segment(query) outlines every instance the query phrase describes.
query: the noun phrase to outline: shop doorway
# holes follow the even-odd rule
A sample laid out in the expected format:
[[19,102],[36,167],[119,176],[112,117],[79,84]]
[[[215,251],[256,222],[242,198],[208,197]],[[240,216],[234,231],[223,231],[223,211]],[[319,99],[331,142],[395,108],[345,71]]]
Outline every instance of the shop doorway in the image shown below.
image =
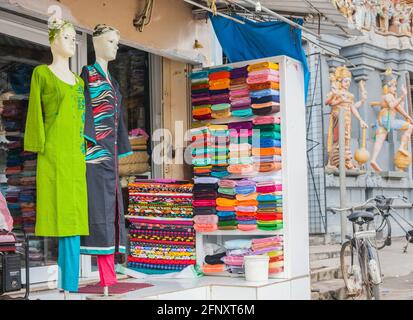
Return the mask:
[[[27,111],[31,77],[34,68],[41,64],[48,64],[52,61],[52,57],[49,46],[47,28],[46,23],[19,16],[0,10],[0,151],[0,188],[6,199],[14,220],[14,230],[17,235],[21,235],[23,230],[30,235],[30,283],[39,283],[57,280],[57,238],[34,237],[34,229],[36,218],[36,154],[23,152],[25,119]],[[85,47],[85,37],[80,32],[77,36],[77,54],[70,60],[71,71],[78,72],[82,64],[82,53]],[[21,274],[25,275],[24,269]]]

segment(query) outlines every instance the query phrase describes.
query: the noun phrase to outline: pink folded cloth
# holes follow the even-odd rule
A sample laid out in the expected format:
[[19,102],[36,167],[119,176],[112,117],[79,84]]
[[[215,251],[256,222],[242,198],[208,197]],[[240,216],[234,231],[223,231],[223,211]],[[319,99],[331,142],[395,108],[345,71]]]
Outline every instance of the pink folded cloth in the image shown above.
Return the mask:
[[230,99],[231,103],[231,106],[239,106],[250,105],[251,103],[251,98],[249,97],[243,97],[239,98],[232,98]]
[[212,232],[217,230],[218,228],[216,224],[210,224],[212,225],[204,224],[194,224],[194,229],[198,232]]
[[218,222],[218,216],[216,215],[198,215],[200,216],[195,216],[193,219],[196,225],[197,224],[206,224],[210,225],[217,224]]
[[257,84],[265,82],[279,82],[279,78],[278,76],[268,75],[264,75],[260,76],[256,76],[248,77],[247,79],[247,83],[250,84]]
[[244,264],[244,257],[242,256],[227,256],[223,257],[223,260],[226,265],[241,266]]
[[227,167],[227,171],[231,173],[238,174],[245,174],[252,173],[254,172],[254,168],[253,165],[245,164],[238,164],[234,165],[231,165]]
[[230,137],[247,137],[252,136],[252,129],[242,129],[239,131],[238,131],[231,129],[230,132]]
[[193,200],[192,205],[195,207],[201,207],[214,206],[216,205],[216,201],[214,200]]
[[256,244],[260,244],[265,243],[269,241],[275,241],[281,243],[283,242],[283,238],[280,236],[275,236],[271,237],[263,238],[258,238],[252,239],[252,245]]
[[237,90],[231,90],[229,94],[230,94],[230,97],[240,96],[242,96],[240,97],[249,96],[249,91],[246,87],[245,89]]
[[249,224],[251,225],[245,224],[238,224],[237,228],[242,231],[250,231],[255,230],[257,229],[257,225],[255,224]]
[[262,69],[264,70],[252,71],[248,73],[248,77],[257,76],[263,76],[268,75],[279,76],[279,72],[278,70],[268,69]]
[[272,185],[270,186],[257,186],[256,188],[256,192],[259,193],[272,193],[276,191],[282,191],[282,185]]
[[257,211],[257,207],[255,206],[236,206],[236,211],[249,212],[255,212]]
[[257,125],[260,124],[280,124],[281,122],[281,118],[276,116],[260,116],[254,119],[253,120],[253,124]]
[[218,184],[220,188],[221,187],[230,188],[235,188],[236,186],[236,181],[232,180],[220,180]]

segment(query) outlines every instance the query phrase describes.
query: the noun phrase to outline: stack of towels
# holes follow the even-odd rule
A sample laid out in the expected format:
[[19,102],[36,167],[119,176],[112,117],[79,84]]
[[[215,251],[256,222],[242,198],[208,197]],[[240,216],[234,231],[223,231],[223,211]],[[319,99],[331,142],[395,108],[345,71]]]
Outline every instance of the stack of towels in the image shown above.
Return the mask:
[[263,117],[258,117],[253,120],[254,125],[253,128],[252,151],[254,166],[255,171],[265,173],[277,171],[281,169],[281,127],[280,123],[281,121],[279,117],[271,116],[267,116]]
[[211,177],[198,177],[194,179],[193,195],[193,199],[192,206],[193,204],[194,226],[195,230],[199,232],[211,232],[217,230],[218,218],[216,214],[216,209],[217,187],[218,187],[217,183],[219,179]]
[[211,104],[210,99],[209,84],[208,71],[196,71],[190,74],[191,82],[192,111],[193,119],[198,120],[207,120],[212,118],[211,111]]
[[253,254],[259,255],[260,254],[265,254],[270,257],[269,264],[269,274],[274,274],[278,273],[283,272],[284,265],[283,246],[283,240],[282,236],[275,236],[273,237],[257,239],[252,239],[252,244],[251,246]]
[[252,178],[256,183],[257,199],[258,203],[257,208],[257,223],[258,229],[270,231],[279,230],[283,228],[283,215],[282,192],[282,180],[281,171],[272,176],[259,176]]
[[248,117],[253,115],[251,107],[251,99],[249,95],[249,88],[247,82],[248,73],[247,66],[242,67],[231,70],[230,78],[230,92],[231,110],[232,116],[237,117]]
[[232,240],[225,241],[224,245],[227,250],[226,255],[223,259],[226,266],[227,271],[233,274],[245,274],[244,263],[244,256],[251,255],[252,253],[252,239],[236,239]]
[[248,66],[248,75],[247,82],[249,86],[252,110],[254,115],[266,115],[279,112],[280,108],[279,73],[279,67],[278,63],[266,62],[254,64]]
[[230,174],[227,170],[228,164],[228,156],[229,136],[228,125],[210,125],[209,130],[211,134],[212,147],[211,172],[211,176],[219,178],[224,178]]
[[216,207],[218,218],[218,229],[223,230],[235,230],[237,227],[237,222],[235,210],[236,203],[236,199],[235,192],[236,182],[232,180],[223,180],[218,181],[218,191],[219,201],[217,198]]
[[221,68],[210,70],[208,77],[209,79],[209,88],[211,107],[211,116],[215,119],[226,118],[231,116],[231,108],[229,91],[230,87],[230,75],[231,67],[223,67]]
[[244,231],[251,231],[257,229],[257,221],[256,219],[258,202],[256,198],[257,198],[256,187],[256,182],[252,180],[244,179],[236,182],[236,196],[237,202],[236,213],[238,225],[238,229]]
[[253,174],[254,167],[252,163],[251,152],[252,150],[251,145],[253,130],[253,123],[250,121],[242,121],[244,122],[229,123],[228,127],[230,131],[230,157],[228,171],[233,174],[240,175],[249,175]]
[[211,136],[208,127],[200,127],[191,130],[191,136],[192,140],[191,144],[192,162],[194,173],[195,176],[210,176],[211,174],[212,167],[211,163],[212,151]]

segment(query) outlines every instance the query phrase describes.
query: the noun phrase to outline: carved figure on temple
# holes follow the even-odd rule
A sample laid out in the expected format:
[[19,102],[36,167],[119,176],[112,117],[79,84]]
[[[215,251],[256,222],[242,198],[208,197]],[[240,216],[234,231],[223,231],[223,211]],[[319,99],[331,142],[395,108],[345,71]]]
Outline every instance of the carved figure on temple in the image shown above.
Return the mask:
[[350,147],[351,137],[351,130],[352,114],[356,117],[360,124],[361,128],[367,128],[368,126],[362,119],[358,111],[358,109],[365,101],[367,97],[365,90],[361,90],[361,100],[355,103],[353,94],[348,91],[351,83],[351,79],[352,75],[346,66],[341,66],[336,69],[334,73],[330,75],[331,89],[326,99],[325,103],[331,107],[330,120],[328,135],[327,149],[328,153],[328,162],[327,167],[332,168],[338,168],[340,159],[339,156],[339,119],[340,109],[344,109],[344,119],[341,120],[345,122],[345,167],[348,169],[355,169],[356,167],[352,160],[352,155]]
[[389,22],[392,16],[393,12],[393,7],[392,9],[393,3],[389,0],[380,0],[380,5],[378,13],[379,19],[379,30],[387,33],[389,30]]
[[364,29],[370,30],[371,26],[371,14],[367,7],[367,0],[353,0],[353,4],[355,8],[355,14],[354,12],[355,22],[356,28],[359,29],[366,28]]
[[[372,102],[371,106],[380,106],[380,110],[377,119],[375,139],[375,142],[370,163],[372,168],[377,172],[383,171],[377,163],[377,158],[382,148],[384,142],[388,134],[392,130],[402,131],[401,142],[398,151],[399,157],[404,157],[409,158],[410,154],[408,148],[411,140],[411,136],[413,129],[413,120],[404,109],[404,102],[407,92],[405,86],[402,87],[400,97],[397,96],[397,79],[393,77],[391,69],[387,69],[384,74],[387,78],[383,90],[382,98],[380,102]],[[396,119],[397,112],[406,120]]]

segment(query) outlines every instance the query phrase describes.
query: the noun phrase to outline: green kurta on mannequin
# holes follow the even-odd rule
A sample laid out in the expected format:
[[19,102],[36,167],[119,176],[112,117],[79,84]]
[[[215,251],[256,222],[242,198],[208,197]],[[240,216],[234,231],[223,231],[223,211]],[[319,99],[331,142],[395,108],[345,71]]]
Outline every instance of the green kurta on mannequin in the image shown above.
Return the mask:
[[36,236],[47,236],[62,237],[89,234],[88,225],[88,214],[85,155],[85,143],[83,134],[85,113],[84,84],[82,79],[76,75],[76,85],[71,85],[61,80],[45,64],[35,68],[32,77],[28,110],[24,140],[24,150],[38,153],[36,182],[37,188],[37,211],[35,232]]

